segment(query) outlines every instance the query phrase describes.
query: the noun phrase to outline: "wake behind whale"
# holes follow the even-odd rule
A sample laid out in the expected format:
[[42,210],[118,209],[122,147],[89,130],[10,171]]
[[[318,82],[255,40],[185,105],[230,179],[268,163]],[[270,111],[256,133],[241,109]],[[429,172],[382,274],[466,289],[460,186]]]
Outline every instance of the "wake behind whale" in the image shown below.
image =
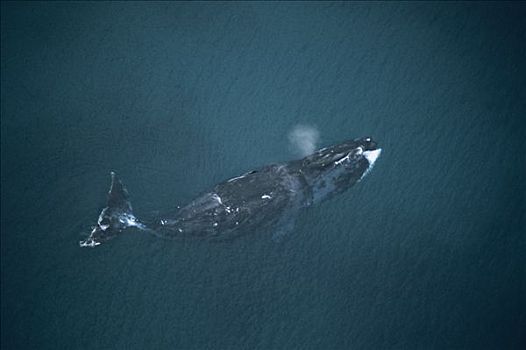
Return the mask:
[[182,208],[148,220],[140,221],[134,215],[127,190],[115,173],[111,172],[111,183],[106,207],[101,211],[96,225],[86,239],[80,242],[80,247],[95,247],[125,231],[126,228],[135,227],[160,237],[173,239],[182,238],[229,239],[241,234],[265,227],[273,227],[273,238],[278,241],[281,236],[292,229],[295,216],[300,209],[318,203],[346,190],[359,181],[371,170],[381,151],[370,137],[366,137],[349,141],[330,147],[321,149],[304,158],[280,164],[268,165],[220,183]]

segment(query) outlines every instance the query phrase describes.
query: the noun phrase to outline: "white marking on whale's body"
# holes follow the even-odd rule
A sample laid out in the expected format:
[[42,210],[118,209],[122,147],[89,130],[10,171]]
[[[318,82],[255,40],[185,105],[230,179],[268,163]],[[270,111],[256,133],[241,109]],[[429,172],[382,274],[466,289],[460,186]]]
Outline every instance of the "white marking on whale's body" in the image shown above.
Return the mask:
[[369,167],[367,169],[362,175],[358,181],[362,180],[372,169],[376,161],[379,157],[382,151],[383,150],[379,148],[379,149],[368,151],[363,152],[364,157],[366,158],[369,163]]
[[218,201],[218,203],[222,205],[223,203],[221,197],[214,193],[213,196],[214,199]]
[[227,181],[227,182],[231,182],[245,177],[245,175],[240,175],[242,176],[238,176],[230,179],[228,180]]

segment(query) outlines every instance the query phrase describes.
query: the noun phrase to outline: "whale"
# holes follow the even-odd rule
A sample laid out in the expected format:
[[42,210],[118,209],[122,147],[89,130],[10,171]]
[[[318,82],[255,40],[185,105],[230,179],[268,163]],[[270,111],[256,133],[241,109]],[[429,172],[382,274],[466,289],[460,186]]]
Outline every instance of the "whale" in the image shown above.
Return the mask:
[[371,137],[362,137],[320,149],[305,157],[287,162],[267,165],[221,182],[202,194],[185,206],[173,208],[151,218],[140,220],[135,216],[127,189],[117,174],[112,171],[110,188],[107,197],[107,203],[100,213],[96,224],[89,235],[79,243],[81,247],[96,247],[132,228],[147,232],[161,238],[176,239],[229,240],[250,232],[265,231],[272,231],[272,240],[279,241],[294,228],[295,219],[300,210],[327,200],[336,195],[344,192],[360,181],[370,172],[382,151]]

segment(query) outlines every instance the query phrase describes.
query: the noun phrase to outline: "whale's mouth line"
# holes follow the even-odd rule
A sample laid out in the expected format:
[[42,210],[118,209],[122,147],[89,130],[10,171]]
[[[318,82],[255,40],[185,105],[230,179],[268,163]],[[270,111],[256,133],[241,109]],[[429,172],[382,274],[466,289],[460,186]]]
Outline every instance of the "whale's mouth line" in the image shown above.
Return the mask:
[[339,165],[345,162],[346,161],[350,160],[351,152],[347,152],[349,153],[343,153],[339,159],[334,162],[335,165]]

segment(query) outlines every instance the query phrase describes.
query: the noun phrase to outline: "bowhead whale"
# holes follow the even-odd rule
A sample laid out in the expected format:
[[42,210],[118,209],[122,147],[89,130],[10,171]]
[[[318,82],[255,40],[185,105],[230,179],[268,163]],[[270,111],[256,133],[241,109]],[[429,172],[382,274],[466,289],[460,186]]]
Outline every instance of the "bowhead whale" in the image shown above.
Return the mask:
[[183,207],[147,221],[140,221],[134,215],[127,190],[115,173],[111,171],[111,183],[106,206],[101,212],[96,225],[86,239],[80,242],[81,247],[95,247],[123,232],[126,228],[135,227],[164,238],[186,238],[229,239],[262,227],[272,227],[273,237],[276,241],[292,228],[295,215],[300,209],[318,203],[346,190],[359,181],[371,170],[381,151],[371,137],[364,137],[321,149],[304,158],[280,164],[268,165],[222,182]]

